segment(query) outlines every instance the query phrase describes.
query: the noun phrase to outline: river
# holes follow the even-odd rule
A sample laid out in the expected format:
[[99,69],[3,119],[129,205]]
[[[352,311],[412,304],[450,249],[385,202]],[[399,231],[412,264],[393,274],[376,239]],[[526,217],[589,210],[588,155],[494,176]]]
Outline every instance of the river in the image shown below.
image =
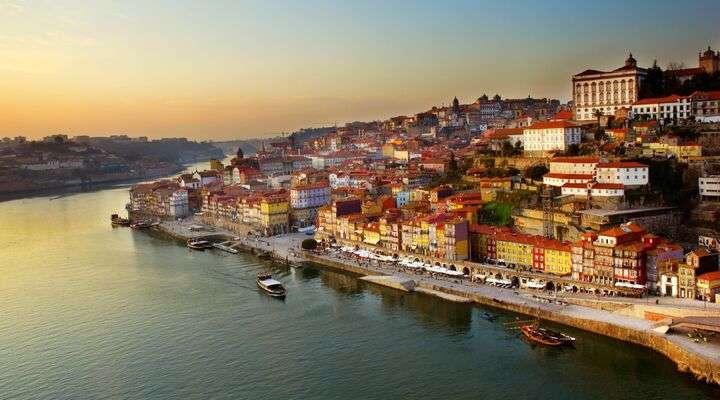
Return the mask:
[[[674,364],[650,350],[568,328],[561,328],[579,339],[575,349],[552,349],[529,345],[516,332],[505,330],[501,322],[512,320],[516,315],[494,310],[501,320],[491,323],[482,318],[483,309],[416,294],[406,294],[365,284],[351,275],[313,268],[288,269],[246,254],[233,255],[216,251],[195,252],[167,239],[144,232],[110,227],[109,214],[121,210],[127,200],[127,187],[69,193],[60,198],[49,196],[0,202],[0,313],[0,399],[401,399],[720,399],[720,390],[694,381],[690,376],[676,371]],[[254,285],[255,274],[268,268],[290,291],[285,302],[262,295]]]

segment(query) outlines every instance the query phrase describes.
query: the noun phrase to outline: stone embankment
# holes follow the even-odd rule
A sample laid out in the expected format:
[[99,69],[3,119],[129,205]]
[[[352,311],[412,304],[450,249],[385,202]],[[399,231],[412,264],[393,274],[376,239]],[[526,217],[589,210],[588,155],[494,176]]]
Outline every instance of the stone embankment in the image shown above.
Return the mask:
[[[701,344],[695,344],[681,336],[660,334],[652,330],[653,324],[648,321],[624,315],[619,315],[610,310],[594,309],[577,305],[559,306],[530,301],[523,297],[515,295],[508,296],[508,291],[488,287],[481,291],[472,291],[439,282],[432,282],[422,278],[419,282],[410,279],[386,274],[373,268],[307,253],[305,257],[308,261],[324,266],[363,275],[362,280],[407,292],[414,291],[458,302],[470,302],[503,309],[570,326],[594,333],[650,348],[664,355],[677,364],[679,371],[691,373],[699,380],[720,386],[720,355],[717,347],[705,347]],[[496,295],[491,291],[486,289],[495,289]]]
[[664,335],[653,331],[653,323],[639,318],[621,314],[602,307],[595,308],[573,304],[569,305],[547,304],[510,291],[481,285],[472,287],[458,282],[440,280],[425,276],[418,277],[407,274],[391,272],[347,260],[335,259],[297,250],[304,235],[289,235],[271,238],[239,238],[230,232],[209,227],[198,231],[190,230],[191,223],[166,221],[157,226],[159,231],[178,240],[212,236],[227,240],[232,239],[234,248],[258,254],[267,254],[274,258],[288,262],[309,261],[322,266],[361,275],[363,280],[406,292],[418,292],[457,302],[475,303],[503,309],[563,324],[650,348],[664,355],[676,363],[680,371],[691,373],[700,380],[720,386],[720,349],[716,346],[697,344],[680,335]]

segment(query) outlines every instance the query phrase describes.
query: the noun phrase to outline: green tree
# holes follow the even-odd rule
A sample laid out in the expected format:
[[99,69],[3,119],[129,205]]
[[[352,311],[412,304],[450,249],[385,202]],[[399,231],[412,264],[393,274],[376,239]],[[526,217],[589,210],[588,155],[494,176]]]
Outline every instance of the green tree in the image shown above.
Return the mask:
[[529,178],[536,181],[542,180],[543,176],[549,172],[549,169],[545,165],[539,164],[541,165],[535,165],[528,167],[525,171],[525,177]]
[[313,250],[317,248],[317,241],[314,239],[308,238],[310,239],[306,239],[301,242],[301,248],[305,250]]
[[664,74],[661,68],[657,64],[657,60],[655,60],[652,67],[647,70],[646,78],[642,82],[638,94],[640,99],[641,98],[661,97],[665,95],[664,84]]

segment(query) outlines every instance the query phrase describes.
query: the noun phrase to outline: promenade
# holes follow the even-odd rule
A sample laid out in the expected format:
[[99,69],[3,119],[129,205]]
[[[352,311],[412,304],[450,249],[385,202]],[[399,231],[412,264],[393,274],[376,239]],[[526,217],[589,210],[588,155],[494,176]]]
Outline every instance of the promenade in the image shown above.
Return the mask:
[[[697,343],[681,332],[666,334],[655,331],[660,323],[646,319],[627,311],[628,307],[641,306],[649,310],[674,308],[695,315],[717,315],[717,305],[711,305],[708,310],[701,304],[663,298],[661,304],[654,304],[654,299],[612,298],[582,294],[574,294],[526,289],[509,289],[487,285],[464,278],[447,276],[404,267],[393,261],[381,261],[363,258],[337,248],[323,248],[310,252],[300,250],[301,241],[311,237],[301,233],[297,233],[268,237],[240,236],[232,232],[187,220],[183,221],[166,221],[161,223],[160,230],[178,239],[206,237],[217,237],[233,243],[233,247],[256,252],[269,253],[273,258],[290,263],[311,262],[319,266],[339,269],[370,277],[377,276],[390,276],[394,279],[367,279],[370,283],[394,287],[392,283],[413,281],[414,291],[452,301],[472,302],[505,309],[564,324],[654,349],[676,362],[680,370],[689,372],[702,380],[720,385],[720,339]],[[581,300],[585,302],[614,303],[619,306],[608,309],[602,306],[589,306],[577,304]]]

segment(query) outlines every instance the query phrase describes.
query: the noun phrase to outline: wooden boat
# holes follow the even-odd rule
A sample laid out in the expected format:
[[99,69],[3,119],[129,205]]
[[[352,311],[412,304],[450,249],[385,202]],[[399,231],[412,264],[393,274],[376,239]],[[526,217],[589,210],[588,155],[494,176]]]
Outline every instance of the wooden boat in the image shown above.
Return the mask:
[[570,336],[563,333],[552,330],[546,328],[542,328],[538,327],[537,330],[542,333],[548,337],[559,340],[564,344],[572,345],[575,342],[576,338]]
[[200,250],[200,251],[213,247],[212,243],[208,241],[199,239],[189,239],[186,243],[187,247],[194,250]]
[[111,225],[114,226],[130,226],[130,222],[128,219],[122,218],[117,214],[112,214],[111,217]]
[[282,284],[278,281],[272,278],[271,274],[267,273],[261,273],[257,275],[256,283],[259,287],[269,295],[273,297],[280,298],[284,298],[286,295],[286,290]]
[[521,327],[521,331],[525,337],[534,342],[545,345],[555,347],[562,345],[563,341],[553,337],[551,337],[541,332],[537,326],[533,325],[526,325]]

